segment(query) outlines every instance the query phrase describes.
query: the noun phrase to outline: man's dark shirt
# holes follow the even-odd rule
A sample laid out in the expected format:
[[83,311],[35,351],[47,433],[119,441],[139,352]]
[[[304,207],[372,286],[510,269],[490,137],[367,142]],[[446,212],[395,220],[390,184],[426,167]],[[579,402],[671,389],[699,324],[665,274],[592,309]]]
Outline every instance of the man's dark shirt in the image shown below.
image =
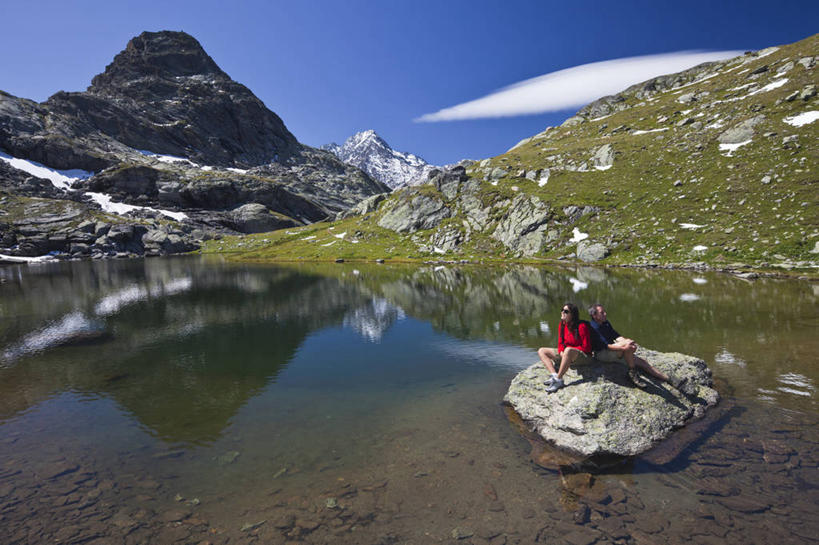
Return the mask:
[[606,349],[609,344],[613,344],[614,342],[620,335],[613,327],[608,320],[601,323],[591,320],[590,323],[592,327],[593,334],[591,336],[592,346],[592,350],[596,352]]

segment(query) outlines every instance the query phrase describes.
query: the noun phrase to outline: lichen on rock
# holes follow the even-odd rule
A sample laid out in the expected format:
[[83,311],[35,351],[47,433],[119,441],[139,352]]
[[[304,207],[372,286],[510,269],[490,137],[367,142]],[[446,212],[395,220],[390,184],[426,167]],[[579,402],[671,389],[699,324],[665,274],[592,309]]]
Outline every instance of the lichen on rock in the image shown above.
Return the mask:
[[623,364],[597,362],[571,368],[564,377],[566,386],[554,393],[547,393],[544,382],[550,375],[542,363],[536,363],[521,372],[514,378],[504,399],[536,433],[557,447],[585,457],[608,455],[632,456],[647,451],[691,420],[701,418],[707,409],[719,402],[719,395],[713,387],[711,373],[703,360],[678,353],[662,353],[640,348],[637,353],[659,370],[685,379],[684,393],[654,379],[645,389],[636,388],[627,378],[627,367]]

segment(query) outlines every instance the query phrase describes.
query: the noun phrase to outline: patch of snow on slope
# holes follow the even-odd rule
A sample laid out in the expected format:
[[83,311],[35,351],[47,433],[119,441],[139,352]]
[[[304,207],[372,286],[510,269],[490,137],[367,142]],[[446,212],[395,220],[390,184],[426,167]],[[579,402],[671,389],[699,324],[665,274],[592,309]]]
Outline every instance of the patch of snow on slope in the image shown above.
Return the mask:
[[124,203],[114,202],[110,196],[102,193],[90,192],[85,193],[105,211],[111,213],[122,215],[135,210],[143,210],[151,212],[157,212],[178,221],[182,221],[188,217],[184,212],[176,212],[140,206],[131,205]]
[[49,180],[56,187],[60,189],[69,190],[76,181],[90,177],[93,173],[78,169],[66,170],[57,170],[46,167],[39,163],[23,159],[13,157],[0,151],[0,159],[17,169],[37,177]]
[[796,127],[800,127],[812,123],[818,119],[819,119],[819,111],[808,111],[800,114],[784,118],[783,121],[788,124]]
[[199,167],[199,165],[193,162],[186,158],[182,157],[167,155],[160,154],[156,153],[146,150],[136,150],[141,154],[146,156],[157,160],[161,162],[168,163],[184,162],[195,167]]
[[776,80],[755,91],[750,92],[747,96],[752,96],[761,93],[773,90],[783,86],[788,82],[788,78],[781,78],[783,79]]
[[[75,182],[91,177],[94,173],[78,169],[64,170],[51,169],[35,162],[23,159],[15,158],[0,151],[0,160],[7,162],[10,166],[40,178],[48,179],[56,188],[72,191],[72,187]],[[106,212],[122,215],[133,210],[145,210],[159,213],[181,222],[188,217],[185,213],[162,210],[114,202],[110,196],[102,193],[84,192]]]
[[584,233],[580,232],[578,228],[574,228],[573,231],[573,236],[571,240],[571,242],[575,242],[576,243],[586,239],[589,237],[588,233]]
[[729,157],[732,156],[733,152],[739,148],[752,142],[752,140],[750,139],[745,141],[737,143],[731,144],[719,144],[719,150],[727,152],[725,155]]
[[649,130],[636,130],[631,133],[633,135],[639,135],[658,132],[662,132],[668,130],[667,126],[666,128],[661,128]]

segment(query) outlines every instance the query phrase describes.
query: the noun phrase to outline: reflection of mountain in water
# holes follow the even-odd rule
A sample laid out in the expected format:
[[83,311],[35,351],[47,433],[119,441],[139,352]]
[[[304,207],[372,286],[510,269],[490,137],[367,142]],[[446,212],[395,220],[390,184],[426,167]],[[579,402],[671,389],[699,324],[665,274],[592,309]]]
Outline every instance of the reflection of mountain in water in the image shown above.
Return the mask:
[[[302,265],[294,268],[205,264],[193,258],[49,264],[39,268],[6,267],[0,270],[0,343],[7,354],[5,369],[0,362],[0,419],[30,408],[53,394],[70,390],[100,394],[114,399],[152,433],[166,440],[194,443],[215,440],[243,404],[277,379],[312,331],[342,325],[375,342],[406,315],[428,323],[449,336],[476,343],[453,342],[450,352],[483,350],[481,342],[492,341],[532,348],[555,344],[560,306],[570,300],[583,309],[595,301],[604,302],[617,329],[650,347],[665,351],[683,351],[707,357],[718,354],[698,353],[698,347],[721,347],[742,362],[776,341],[779,359],[789,367],[781,372],[811,378],[798,362],[808,361],[817,347],[800,332],[799,324],[815,314],[817,296],[806,283],[759,280],[752,284],[726,275],[711,275],[706,283],[694,282],[690,273],[662,271],[551,270],[534,267],[490,268],[355,266],[361,273],[348,275],[346,265]],[[97,345],[56,348],[65,332],[84,328],[102,328],[112,339]],[[500,351],[485,359],[515,368],[528,359],[524,353]],[[723,363],[716,359],[726,373],[744,372],[741,365]],[[699,295],[698,301],[680,302],[679,295],[690,292]],[[777,324],[777,339],[765,337],[773,322]],[[813,391],[783,383],[780,390]],[[575,294],[572,279],[588,285]],[[775,366],[770,366],[770,381],[776,383]]]
[[398,320],[402,319],[406,316],[401,308],[392,305],[386,300],[382,298],[373,298],[365,304],[350,311],[344,316],[343,325],[352,329],[371,342],[376,342],[380,340],[385,332]]
[[[6,350],[5,366],[0,384],[0,415],[16,414],[58,391],[74,390],[109,396],[134,415],[149,432],[167,440],[195,443],[215,439],[240,407],[276,378],[311,331],[340,323],[351,308],[373,310],[368,314],[379,323],[396,319],[399,312],[331,279],[268,268],[240,268],[205,266],[194,260],[152,260],[124,267],[119,263],[70,263],[51,271],[55,278],[38,274],[21,276],[19,285],[9,280],[1,286],[11,296],[3,301],[12,314],[21,313],[24,324],[0,330]],[[112,335],[112,340],[98,345],[57,348],[92,322]],[[376,332],[375,324],[361,331]],[[24,313],[37,308],[43,309],[33,315]],[[79,284],[73,287],[70,278],[75,278]],[[73,301],[65,293],[75,293]]]

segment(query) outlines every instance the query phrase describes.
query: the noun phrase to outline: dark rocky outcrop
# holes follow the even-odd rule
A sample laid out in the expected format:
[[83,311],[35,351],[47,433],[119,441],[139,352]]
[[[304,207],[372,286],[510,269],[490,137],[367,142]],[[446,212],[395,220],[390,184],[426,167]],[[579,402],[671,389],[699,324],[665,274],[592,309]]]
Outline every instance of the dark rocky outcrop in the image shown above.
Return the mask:
[[[37,203],[38,209],[64,209],[66,200],[79,203],[82,219],[93,220],[100,207],[85,196],[86,192],[102,193],[117,202],[147,208],[111,222],[137,227],[147,221],[147,231],[131,233],[130,238],[95,242],[46,228],[33,237],[35,221],[23,229],[14,221],[5,221],[3,241],[23,240],[23,245],[3,243],[0,252],[27,255],[43,251],[95,254],[187,251],[197,247],[197,233],[207,237],[225,233],[249,232],[305,224],[329,218],[370,196],[390,191],[388,187],[328,153],[300,144],[276,114],[268,109],[252,92],[222,71],[194,38],[182,32],[145,32],[131,40],[84,92],[58,92],[41,104],[0,92],[0,150],[14,157],[34,161],[53,169],[81,169],[95,174],[74,182],[70,191],[55,188],[50,181],[28,175],[0,160],[0,197],[11,199],[6,206],[30,212],[30,204],[19,198],[56,199]],[[151,208],[187,214],[184,225],[175,225],[169,233],[158,229],[162,216]]]
[[582,456],[616,455],[627,456],[639,454],[651,448],[693,419],[701,418],[707,409],[719,402],[719,394],[714,390],[710,371],[703,360],[677,353],[663,353],[641,349],[637,353],[660,370],[684,379],[680,392],[666,384],[651,384],[645,389],[636,388],[627,378],[625,365],[598,362],[574,367],[564,376],[565,387],[552,394],[546,393],[544,381],[549,378],[549,373],[541,363],[537,363],[522,371],[514,378],[504,399],[537,434],[556,446]]
[[244,86],[234,81],[216,65],[194,38],[182,32],[144,32],[129,42],[102,74],[95,76],[87,91],[75,93],[58,92],[41,105],[51,116],[65,121],[57,129],[69,138],[97,132],[131,148],[184,157],[209,165],[248,167],[285,159],[297,152],[301,146],[276,114],[266,108],[263,103]]

